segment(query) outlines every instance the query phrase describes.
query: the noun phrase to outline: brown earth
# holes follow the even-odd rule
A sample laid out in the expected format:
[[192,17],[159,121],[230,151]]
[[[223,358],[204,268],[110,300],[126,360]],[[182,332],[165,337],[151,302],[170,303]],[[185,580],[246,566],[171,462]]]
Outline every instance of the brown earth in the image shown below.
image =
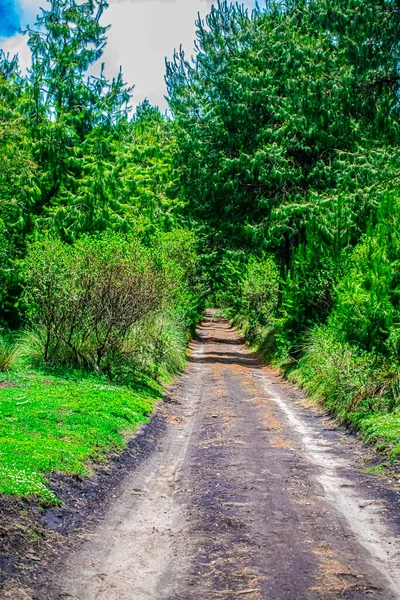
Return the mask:
[[184,600],[235,599],[262,600],[372,599],[391,600],[400,597],[400,496],[393,481],[365,473],[365,448],[360,441],[335,426],[322,411],[310,407],[302,392],[287,383],[250,353],[230,324],[209,311],[192,346],[189,368],[171,390],[156,419],[164,424],[159,426],[154,450],[131,468],[115,489],[104,514],[79,543],[72,535],[75,548],[62,564],[59,560],[51,577],[46,573],[33,597],[45,600],[68,598],[83,600]]

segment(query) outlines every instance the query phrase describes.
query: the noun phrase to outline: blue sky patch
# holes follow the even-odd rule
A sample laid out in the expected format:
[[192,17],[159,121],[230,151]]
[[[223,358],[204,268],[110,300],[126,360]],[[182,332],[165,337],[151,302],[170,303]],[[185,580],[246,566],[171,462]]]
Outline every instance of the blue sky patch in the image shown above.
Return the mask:
[[19,3],[15,0],[0,0],[0,37],[10,37],[17,33],[20,27],[20,8]]

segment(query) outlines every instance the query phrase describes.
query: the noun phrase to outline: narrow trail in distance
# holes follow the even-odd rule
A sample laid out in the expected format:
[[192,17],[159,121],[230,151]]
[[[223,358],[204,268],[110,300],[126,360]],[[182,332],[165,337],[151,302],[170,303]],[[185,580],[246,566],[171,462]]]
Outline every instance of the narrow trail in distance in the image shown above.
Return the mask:
[[54,597],[87,600],[191,600],[231,599],[264,600],[370,599],[393,600],[400,597],[400,496],[391,482],[364,472],[362,443],[339,429],[321,411],[310,407],[301,391],[288,384],[250,352],[227,321],[209,311],[192,345],[189,367],[172,389],[165,413],[167,427],[152,456],[124,479],[114,501],[87,541],[70,556],[64,573],[58,575]]

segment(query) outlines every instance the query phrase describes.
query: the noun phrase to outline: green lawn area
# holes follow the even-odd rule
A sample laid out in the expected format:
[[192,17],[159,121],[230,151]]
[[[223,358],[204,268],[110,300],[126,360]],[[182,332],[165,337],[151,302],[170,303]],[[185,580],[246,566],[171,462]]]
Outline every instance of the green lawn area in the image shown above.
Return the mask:
[[42,371],[29,370],[25,372],[14,372],[0,376],[0,494],[14,495],[25,498],[37,496],[43,504],[57,504],[58,500],[46,486],[46,473],[57,472],[73,475],[89,475],[92,462],[104,461],[111,451],[123,450],[139,422],[146,421],[157,400],[161,398],[161,387],[150,380],[133,388],[110,384],[109,380],[76,372],[58,375]]

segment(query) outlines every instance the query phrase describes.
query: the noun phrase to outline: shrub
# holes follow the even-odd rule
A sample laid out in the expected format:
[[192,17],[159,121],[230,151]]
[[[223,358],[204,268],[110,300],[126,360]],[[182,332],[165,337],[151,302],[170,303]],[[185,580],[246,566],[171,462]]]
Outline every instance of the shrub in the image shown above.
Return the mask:
[[278,294],[278,270],[272,258],[266,257],[260,260],[253,257],[249,260],[242,285],[242,289],[241,314],[247,315],[250,332],[260,328],[274,329],[277,312]]
[[272,257],[266,255],[260,258],[254,256],[250,258],[243,272],[239,287],[239,292],[231,309],[227,311],[227,316],[233,318],[234,324],[241,329],[250,343],[261,351],[266,357],[270,357],[275,351],[275,336],[278,302],[279,276],[277,267]]
[[58,240],[46,239],[31,246],[24,264],[25,300],[30,323],[44,331],[43,357],[45,362],[75,362],[101,370],[105,364],[109,368],[109,358],[120,351],[126,337],[133,326],[161,304],[164,284],[162,271],[152,259],[149,252],[136,241],[130,241],[115,235],[108,234],[101,237],[82,239],[73,246],[69,246]]
[[21,354],[37,362],[38,353],[47,364],[76,364],[108,374],[110,378],[127,378],[141,369],[156,377],[162,372],[176,372],[183,367],[188,332],[198,321],[201,311],[198,292],[197,273],[198,268],[194,237],[188,232],[175,231],[158,236],[151,247],[146,247],[139,240],[108,233],[101,236],[81,238],[72,246],[49,237],[31,245],[23,267],[26,310],[31,328],[20,339]]
[[82,313],[85,317],[77,348],[77,353],[86,357],[99,371],[104,358],[109,354],[120,350],[124,340],[133,326],[161,305],[165,286],[162,267],[154,263],[148,250],[135,241],[129,243],[114,236],[107,236],[104,238],[91,240],[87,238],[76,245],[76,250],[81,260],[81,268],[78,283],[81,293]]
[[201,272],[201,268],[196,248],[196,239],[193,233],[180,229],[176,229],[167,233],[161,234],[154,241],[152,252],[158,255],[164,269],[164,293],[163,304],[164,312],[169,314],[167,321],[172,319],[176,321],[178,327],[193,332],[204,311],[207,288]]
[[25,293],[24,298],[29,321],[37,328],[41,329],[44,333],[43,346],[43,358],[45,362],[55,359],[61,343],[66,347],[72,338],[82,319],[82,315],[79,309],[80,296],[78,284],[78,258],[73,248],[57,239],[49,238],[36,243],[31,246],[22,268],[22,275],[25,285]]

